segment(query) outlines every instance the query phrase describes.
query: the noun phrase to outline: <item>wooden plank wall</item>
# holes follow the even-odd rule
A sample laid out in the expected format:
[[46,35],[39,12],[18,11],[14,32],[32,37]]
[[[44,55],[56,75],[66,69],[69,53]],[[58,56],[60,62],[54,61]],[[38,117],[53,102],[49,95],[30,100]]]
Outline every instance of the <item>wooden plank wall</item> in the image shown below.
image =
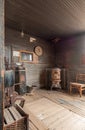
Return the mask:
[[[43,49],[43,55],[39,57],[38,58],[39,61],[38,64],[34,64],[24,63],[24,65],[26,69],[26,75],[27,83],[28,85],[32,85],[32,84],[34,85],[43,87],[45,85],[45,81],[44,77],[45,79],[44,73],[45,75],[45,69],[48,67],[54,67],[55,65],[55,48],[52,44],[42,40],[38,38],[37,38],[36,42],[32,43],[29,42],[29,40],[30,36],[26,34],[25,34],[23,38],[21,37],[20,32],[7,28],[6,29],[6,56],[9,60],[10,64],[11,62],[11,51],[14,50],[18,51],[20,50],[24,50],[33,52],[35,47],[36,45],[37,47],[37,45],[42,47]],[[12,61],[14,62],[18,62],[20,60],[14,57],[12,57]]]

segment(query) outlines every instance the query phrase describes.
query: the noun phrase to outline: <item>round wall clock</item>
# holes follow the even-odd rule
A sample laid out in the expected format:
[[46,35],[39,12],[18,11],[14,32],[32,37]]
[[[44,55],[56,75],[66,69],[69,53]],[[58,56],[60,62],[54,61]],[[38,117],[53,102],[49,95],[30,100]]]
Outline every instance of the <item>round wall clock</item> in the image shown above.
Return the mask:
[[36,45],[35,50],[36,55],[41,56],[43,54],[43,50],[42,47],[38,46],[37,47]]

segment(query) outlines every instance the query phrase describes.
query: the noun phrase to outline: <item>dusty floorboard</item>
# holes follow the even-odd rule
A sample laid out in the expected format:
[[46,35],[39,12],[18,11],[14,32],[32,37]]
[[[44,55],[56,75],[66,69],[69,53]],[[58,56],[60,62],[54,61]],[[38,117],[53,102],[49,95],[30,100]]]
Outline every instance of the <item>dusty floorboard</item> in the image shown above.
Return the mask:
[[[39,90],[35,91],[33,95],[28,95],[30,94],[24,95],[24,97],[26,100],[25,107],[24,105],[24,109],[29,115],[28,108],[31,113],[32,113],[35,118],[34,120],[38,120],[42,128],[39,129],[39,126],[33,126],[32,122],[31,124],[30,122],[30,130],[42,130],[46,129],[53,130],[85,130],[85,96],[82,96],[80,99],[79,95],[70,95],[67,93],[66,93],[55,91],[54,91]],[[34,125],[39,125],[35,123]]]

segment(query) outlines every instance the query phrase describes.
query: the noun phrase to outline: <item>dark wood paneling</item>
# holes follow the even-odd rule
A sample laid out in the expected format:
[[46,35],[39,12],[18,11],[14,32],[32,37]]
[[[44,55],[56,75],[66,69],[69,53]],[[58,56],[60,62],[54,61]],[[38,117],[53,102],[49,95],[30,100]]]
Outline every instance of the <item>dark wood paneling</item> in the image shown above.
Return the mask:
[[14,28],[18,30],[22,30],[23,29],[26,33],[30,33],[32,35],[38,36],[42,37],[46,39],[49,39],[53,37],[59,37],[66,36],[78,33],[84,32],[85,30],[85,18],[84,20],[85,14],[85,0],[36,0],[38,1],[30,0],[6,0],[6,26],[8,26]]
[[[35,47],[36,45],[37,47],[37,45],[42,47],[43,49],[43,55],[39,57],[39,59],[38,64],[34,64],[24,63],[24,65],[26,69],[26,76],[27,84],[29,85],[44,86],[44,73],[46,68],[49,67],[54,67],[55,65],[55,49],[53,45],[52,44],[42,40],[38,38],[35,39],[37,39],[36,42],[32,43],[29,42],[29,37],[31,36],[24,34],[26,35],[22,38],[21,39],[20,32],[17,32],[17,31],[6,28],[6,46],[8,49],[8,53],[6,50],[6,57],[10,58],[11,56],[10,54],[9,56],[10,48],[9,46],[13,47],[12,48],[12,50],[17,50],[15,51],[24,50],[33,52]],[[12,61],[15,62],[19,61],[18,60],[18,59],[13,57]]]
[[79,35],[81,36],[71,37],[67,39],[65,39],[61,41],[57,44],[56,45],[56,60],[57,58],[56,62],[57,60],[56,64],[62,66],[60,67],[65,67],[74,68],[78,67],[82,66],[81,67],[85,66],[85,61],[84,63],[85,55],[85,35]]
[[76,81],[75,78],[76,78],[76,74],[79,73],[85,73],[85,35],[78,35],[80,36],[72,37],[71,37],[67,39],[65,39],[56,44],[56,66],[60,67],[61,68],[65,68],[63,69],[68,68],[65,70],[69,70],[67,74],[68,74],[67,77],[66,81],[67,83],[67,88],[69,88],[69,83],[72,81]]

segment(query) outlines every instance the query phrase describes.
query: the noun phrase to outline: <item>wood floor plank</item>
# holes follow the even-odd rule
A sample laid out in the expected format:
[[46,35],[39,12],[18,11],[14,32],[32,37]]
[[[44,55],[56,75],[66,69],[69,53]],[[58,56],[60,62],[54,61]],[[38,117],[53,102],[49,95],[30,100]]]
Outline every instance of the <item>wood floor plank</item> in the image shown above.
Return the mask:
[[38,118],[37,119],[35,115],[33,115],[33,114],[29,109],[25,107],[24,110],[29,116],[29,119],[32,123],[33,121],[33,123],[36,127],[38,130],[48,130],[48,129]]
[[26,99],[27,101],[25,105],[26,109],[28,108],[31,112],[37,119],[38,121],[39,119],[48,130],[49,127],[49,130],[81,130],[85,130],[85,98],[83,95],[81,99],[79,96],[80,95],[74,96],[75,95],[70,95],[67,93],[60,92],[54,91],[39,90],[34,93],[33,97],[31,96],[30,95],[30,99],[28,95],[27,94]]

